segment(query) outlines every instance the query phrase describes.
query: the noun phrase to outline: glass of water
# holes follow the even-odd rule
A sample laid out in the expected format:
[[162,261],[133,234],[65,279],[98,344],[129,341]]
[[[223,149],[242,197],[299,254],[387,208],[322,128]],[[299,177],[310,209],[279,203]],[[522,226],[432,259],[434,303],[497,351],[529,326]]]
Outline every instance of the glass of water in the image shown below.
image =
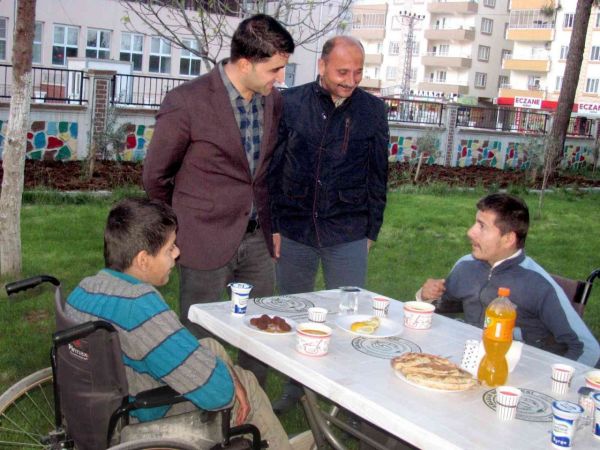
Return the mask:
[[351,286],[345,286],[339,288],[341,292],[339,307],[340,313],[356,313],[358,308],[358,299],[360,288]]

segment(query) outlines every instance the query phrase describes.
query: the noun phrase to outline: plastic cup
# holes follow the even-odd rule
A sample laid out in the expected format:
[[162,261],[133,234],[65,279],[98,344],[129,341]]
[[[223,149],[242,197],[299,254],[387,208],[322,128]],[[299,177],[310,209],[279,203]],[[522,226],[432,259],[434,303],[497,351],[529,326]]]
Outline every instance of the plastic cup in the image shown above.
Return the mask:
[[433,314],[435,307],[431,304],[420,301],[410,301],[404,303],[404,326],[408,328],[419,330],[423,330],[431,328]]
[[468,372],[472,375],[476,377],[477,375],[479,364],[482,356],[480,350],[480,340],[470,339],[466,340],[460,367]]
[[496,388],[496,409],[497,415],[500,420],[511,420],[515,418],[517,409],[522,393],[520,389],[510,386],[500,386]]
[[389,311],[390,300],[384,297],[373,297],[372,300],[372,307],[374,312],[376,316],[381,317],[385,317]]
[[554,448],[562,450],[572,448],[573,444],[573,440],[577,427],[577,420],[583,412],[583,408],[579,405],[575,403],[567,401],[560,401],[556,400],[552,402],[553,418],[551,441]]
[[361,288],[351,286],[339,287],[341,293],[341,297],[339,305],[339,309],[341,313],[355,313],[358,309],[358,296]]
[[327,309],[320,307],[312,307],[308,309],[308,317],[311,322],[314,322],[321,323],[326,321],[327,311],[328,313]]
[[312,322],[297,324],[296,331],[297,340],[296,349],[299,353],[309,356],[323,356],[327,354],[332,332],[332,329],[324,324]]
[[248,300],[250,291],[252,290],[253,286],[249,284],[245,283],[233,282],[228,285],[231,289],[231,312],[235,315],[242,316],[246,314]]
[[567,393],[569,389],[574,370],[572,366],[564,364],[552,364],[552,392],[556,394],[563,395]]

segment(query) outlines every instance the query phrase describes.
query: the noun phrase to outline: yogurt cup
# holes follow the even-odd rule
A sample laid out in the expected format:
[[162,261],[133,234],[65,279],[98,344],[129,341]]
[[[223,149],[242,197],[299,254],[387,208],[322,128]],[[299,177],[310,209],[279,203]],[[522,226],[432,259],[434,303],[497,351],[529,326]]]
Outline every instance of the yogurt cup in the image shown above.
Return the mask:
[[556,400],[552,402],[553,418],[551,441],[554,448],[561,450],[573,448],[573,440],[577,427],[577,421],[583,412],[583,408],[579,405],[572,402],[561,400]]
[[431,327],[433,315],[435,308],[432,304],[420,301],[410,301],[404,303],[404,326],[411,329],[422,330],[428,329]]
[[593,427],[592,431],[595,438],[600,440],[600,392],[597,392],[590,395],[594,403]]
[[231,311],[233,315],[242,316],[246,314],[247,305],[250,291],[252,290],[253,286],[249,284],[245,283],[233,282],[227,286],[231,288]]

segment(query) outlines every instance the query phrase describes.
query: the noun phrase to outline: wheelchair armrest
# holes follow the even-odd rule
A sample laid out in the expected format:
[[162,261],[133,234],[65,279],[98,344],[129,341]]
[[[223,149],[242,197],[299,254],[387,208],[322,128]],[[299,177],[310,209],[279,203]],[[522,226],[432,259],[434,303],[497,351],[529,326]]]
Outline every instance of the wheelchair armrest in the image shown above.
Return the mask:
[[142,408],[150,408],[159,406],[170,405],[188,401],[185,397],[174,390],[170,387],[165,385],[160,387],[138,393],[129,403],[129,410],[132,410]]

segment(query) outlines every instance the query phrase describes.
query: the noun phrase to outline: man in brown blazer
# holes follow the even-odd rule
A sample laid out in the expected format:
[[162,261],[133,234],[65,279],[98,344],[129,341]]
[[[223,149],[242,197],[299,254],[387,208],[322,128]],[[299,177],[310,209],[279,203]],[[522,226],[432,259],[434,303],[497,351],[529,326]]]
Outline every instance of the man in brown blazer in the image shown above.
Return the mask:
[[[252,297],[272,296],[274,287],[274,262],[266,177],[277,136],[277,128],[282,109],[282,99],[274,84],[283,81],[285,65],[294,49],[293,37],[274,19],[266,15],[256,15],[241,22],[232,38],[230,59],[221,62],[209,73],[174,89],[167,94],[157,115],[155,129],[144,165],[143,184],[149,196],[172,205],[178,218],[177,244],[181,251],[179,260],[180,278],[180,319],[198,337],[205,337],[208,333],[187,319],[189,307],[195,303],[208,302],[220,299],[228,283],[233,281],[253,284]],[[240,353],[238,364],[253,371],[263,386],[266,378],[266,367],[244,353]]]

